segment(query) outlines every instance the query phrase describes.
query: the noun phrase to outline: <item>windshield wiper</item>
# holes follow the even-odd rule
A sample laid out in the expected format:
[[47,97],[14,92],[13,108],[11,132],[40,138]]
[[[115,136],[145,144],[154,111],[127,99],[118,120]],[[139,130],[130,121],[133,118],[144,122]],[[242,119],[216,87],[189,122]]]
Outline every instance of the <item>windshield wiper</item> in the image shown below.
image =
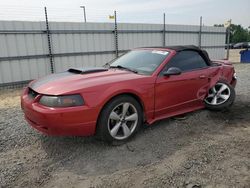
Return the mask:
[[130,71],[134,73],[138,73],[139,72],[135,70],[130,68],[121,66],[122,65],[118,65],[116,66],[111,66],[108,68],[115,68],[122,69]]

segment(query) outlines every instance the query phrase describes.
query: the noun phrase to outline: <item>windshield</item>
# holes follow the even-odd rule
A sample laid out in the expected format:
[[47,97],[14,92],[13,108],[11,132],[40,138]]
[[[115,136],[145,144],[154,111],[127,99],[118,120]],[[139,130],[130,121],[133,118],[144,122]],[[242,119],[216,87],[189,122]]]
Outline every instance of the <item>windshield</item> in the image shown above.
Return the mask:
[[110,64],[110,67],[114,67],[121,68],[121,67],[129,69],[140,74],[145,74],[149,75],[153,73],[156,69],[163,61],[168,55],[169,53],[168,51],[152,50],[134,50],[127,53],[115,60]]

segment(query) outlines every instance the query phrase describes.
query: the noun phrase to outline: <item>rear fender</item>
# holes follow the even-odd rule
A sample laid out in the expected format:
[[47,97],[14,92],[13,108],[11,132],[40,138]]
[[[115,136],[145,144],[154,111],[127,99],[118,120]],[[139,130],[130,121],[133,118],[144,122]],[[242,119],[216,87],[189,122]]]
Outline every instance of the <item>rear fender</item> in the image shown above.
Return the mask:
[[[213,76],[210,77],[210,80],[209,89],[213,87],[217,82],[222,81],[223,81],[229,84],[232,82],[234,72],[235,72],[233,68],[229,62],[227,61],[223,61],[222,66],[218,66],[217,68],[218,68],[213,75]],[[229,63],[226,65],[224,64]]]

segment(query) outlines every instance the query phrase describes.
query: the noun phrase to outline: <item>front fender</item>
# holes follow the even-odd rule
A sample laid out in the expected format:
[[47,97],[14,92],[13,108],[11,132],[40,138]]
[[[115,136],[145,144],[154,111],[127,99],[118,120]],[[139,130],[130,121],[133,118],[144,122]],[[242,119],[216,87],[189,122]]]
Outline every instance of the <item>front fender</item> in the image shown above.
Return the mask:
[[98,91],[86,93],[86,92],[82,94],[86,103],[86,105],[88,105],[93,108],[97,108],[99,112],[97,113],[99,114],[105,105],[111,100],[115,97],[122,94],[130,94],[136,96],[136,97],[141,100],[139,101],[143,107],[144,113],[146,117],[146,119],[150,118],[153,114],[154,108],[154,84],[152,83],[132,83],[134,84],[128,83],[115,83],[117,84],[107,85],[99,87]]

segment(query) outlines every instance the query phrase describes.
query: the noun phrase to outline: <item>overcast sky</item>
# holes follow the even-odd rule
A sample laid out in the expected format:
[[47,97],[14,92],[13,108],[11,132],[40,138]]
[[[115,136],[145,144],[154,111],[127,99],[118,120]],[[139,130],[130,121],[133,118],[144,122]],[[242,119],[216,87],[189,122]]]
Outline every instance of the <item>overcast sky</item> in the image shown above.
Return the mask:
[[231,18],[234,24],[240,24],[246,27],[250,26],[250,0],[0,0],[0,20],[44,20],[43,6],[47,6],[49,19],[55,21],[72,21],[79,22],[83,21],[83,16],[82,9],[80,9],[80,5],[86,5],[87,21],[92,22],[108,22],[113,21],[108,19],[108,15],[112,15],[114,10],[117,10],[117,17],[119,22],[140,23],[162,23],[162,14],[166,12],[166,23],[175,24],[190,24],[195,25],[199,24],[199,17],[203,16],[204,25],[210,25],[222,23]]

